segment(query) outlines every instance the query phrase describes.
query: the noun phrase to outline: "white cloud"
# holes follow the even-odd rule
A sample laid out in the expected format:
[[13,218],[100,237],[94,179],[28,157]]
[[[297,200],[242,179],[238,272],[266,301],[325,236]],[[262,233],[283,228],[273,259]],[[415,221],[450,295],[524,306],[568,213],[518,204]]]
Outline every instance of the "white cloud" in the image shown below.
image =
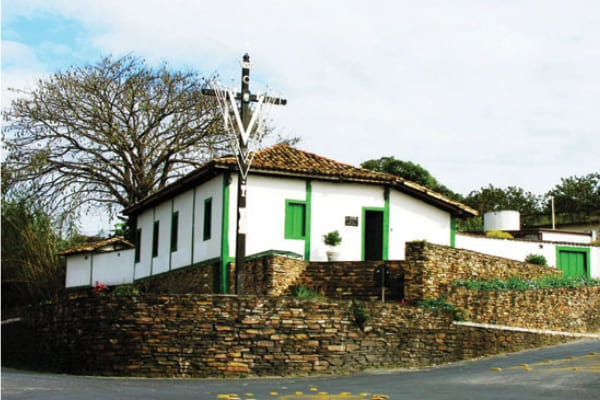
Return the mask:
[[539,193],[550,189],[561,177],[597,171],[600,117],[596,110],[600,96],[600,4],[592,1],[449,2],[353,1],[315,1],[287,2],[263,0],[206,2],[165,0],[161,1],[30,0],[22,2],[28,13],[47,12],[81,20],[98,33],[91,40],[103,53],[119,54],[132,52],[153,61],[164,60],[209,74],[218,70],[225,83],[239,80],[238,59],[248,50],[255,65],[256,89],[268,84],[290,100],[286,108],[273,111],[281,131],[302,136],[301,146],[318,153],[355,164],[365,160],[390,155],[420,163],[448,187],[464,193],[488,184],[518,186]]

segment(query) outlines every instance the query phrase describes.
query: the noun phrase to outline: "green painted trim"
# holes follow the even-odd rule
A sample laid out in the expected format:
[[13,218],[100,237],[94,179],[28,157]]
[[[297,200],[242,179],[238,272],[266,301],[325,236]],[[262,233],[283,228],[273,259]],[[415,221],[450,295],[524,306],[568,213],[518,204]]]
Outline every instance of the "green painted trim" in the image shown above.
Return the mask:
[[455,249],[456,245],[456,219],[454,216],[450,216],[450,247]]
[[174,205],[174,198],[171,198],[171,207],[169,231],[170,232],[169,239],[169,261],[168,270],[170,271],[172,267],[172,254],[173,252],[171,244],[172,244],[173,223]]
[[310,261],[311,239],[311,224],[312,216],[311,218],[312,198],[312,185],[310,180],[306,180],[306,194],[305,223],[306,235],[305,239],[304,254],[304,260]]
[[389,231],[390,209],[390,201],[389,190],[387,187],[386,190],[385,201],[384,205],[383,226],[383,246],[382,253],[383,260],[389,260]]
[[250,255],[246,257],[246,261],[251,260],[271,255],[279,255],[288,257],[293,258],[302,259],[302,255],[291,251],[279,250],[268,250],[266,251]]
[[190,264],[193,264],[194,260],[194,250],[195,242],[194,244],[195,236],[195,220],[196,198],[196,187],[194,187],[192,197],[192,218],[191,237],[191,241],[190,260]]
[[560,246],[556,246],[556,265],[557,269],[563,269],[559,265],[559,256],[561,251],[584,253],[586,258],[586,278],[591,278],[591,253],[590,248],[578,247]]
[[228,288],[227,281],[228,270],[227,266],[230,261],[229,246],[229,212],[230,192],[227,174],[226,173],[223,177],[222,207],[221,242],[221,268],[219,293],[228,294]]
[[153,211],[152,228],[151,233],[152,233],[151,237],[150,248],[151,255],[150,260],[150,276],[154,275],[153,274],[153,259],[155,258],[153,252],[154,237],[155,223],[155,217],[156,209],[157,208],[153,207]]
[[388,243],[389,237],[389,199],[386,199],[385,201],[387,205],[384,205],[384,208],[376,207],[362,207],[362,214],[361,255],[361,261],[365,261],[365,248],[366,226],[366,211],[376,211],[383,212],[383,217],[382,256],[382,260],[386,260],[388,256],[389,247]]

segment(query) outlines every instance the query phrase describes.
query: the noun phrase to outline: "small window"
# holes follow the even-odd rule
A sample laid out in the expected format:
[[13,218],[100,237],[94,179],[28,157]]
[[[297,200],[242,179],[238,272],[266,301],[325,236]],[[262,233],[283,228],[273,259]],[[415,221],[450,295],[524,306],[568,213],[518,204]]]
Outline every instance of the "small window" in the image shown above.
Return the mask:
[[177,251],[178,241],[178,227],[179,213],[180,212],[176,211],[172,213],[171,230],[171,243],[170,247],[172,253],[173,252]]
[[208,240],[211,238],[212,220],[212,198],[209,198],[205,200],[204,205],[204,215],[203,236],[203,240]]
[[152,257],[157,257],[158,255],[159,234],[159,221],[155,221],[154,224],[153,234],[152,251]]
[[141,242],[142,230],[137,228],[135,236],[135,247],[134,260],[135,264],[140,262]]
[[306,204],[303,202],[286,200],[285,219],[285,239],[305,239],[306,235]]

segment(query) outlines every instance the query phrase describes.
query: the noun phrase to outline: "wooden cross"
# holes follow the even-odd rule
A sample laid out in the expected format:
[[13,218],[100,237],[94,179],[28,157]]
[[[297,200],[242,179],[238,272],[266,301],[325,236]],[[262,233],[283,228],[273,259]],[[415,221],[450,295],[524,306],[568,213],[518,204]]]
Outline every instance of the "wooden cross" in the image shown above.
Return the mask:
[[[264,96],[260,98],[256,94],[252,94],[249,87],[250,81],[250,56],[246,53],[242,58],[241,92],[235,94],[233,99],[240,102],[239,110],[233,110],[239,113],[238,134],[238,147],[236,151],[236,156],[239,168],[237,194],[237,224],[236,247],[236,293],[238,292],[237,271],[245,269],[246,243],[246,188],[247,174],[250,168],[250,164],[248,161],[248,145],[249,131],[253,128],[250,124],[250,117],[249,106],[250,102],[261,102],[277,105],[286,105],[288,100],[274,97]],[[227,294],[227,286],[226,271],[222,271],[221,278],[221,291]],[[215,90],[211,89],[202,89],[203,95],[217,96]]]

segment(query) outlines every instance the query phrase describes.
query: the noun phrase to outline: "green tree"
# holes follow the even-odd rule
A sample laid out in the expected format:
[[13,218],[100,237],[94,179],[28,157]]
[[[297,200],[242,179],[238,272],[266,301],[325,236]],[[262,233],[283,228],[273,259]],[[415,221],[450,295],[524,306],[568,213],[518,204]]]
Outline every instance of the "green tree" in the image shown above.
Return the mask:
[[408,180],[416,183],[456,200],[461,200],[462,196],[452,191],[445,186],[441,184],[424,168],[420,165],[409,161],[397,160],[393,156],[376,159],[368,160],[362,163],[360,167],[375,171],[388,173]]
[[551,209],[551,198],[554,197],[555,209],[557,213],[578,213],[589,214],[592,212],[600,210],[600,173],[592,173],[580,177],[574,176],[567,178],[561,178],[561,183],[557,185],[550,191],[546,195],[545,208],[548,213]]
[[471,192],[464,200],[464,203],[477,210],[482,214],[489,211],[510,210],[515,210],[524,215],[538,214],[541,210],[541,198],[533,193],[524,191],[523,189],[511,186],[505,189],[497,188],[490,184],[489,186],[483,187],[479,190]]
[[226,141],[217,107],[212,98],[202,95],[201,90],[208,83],[196,73],[172,71],[164,64],[156,68],[148,67],[143,60],[130,55],[117,59],[108,57],[95,64],[78,67],[56,73],[47,79],[39,81],[35,89],[23,93],[3,114],[6,122],[3,127],[7,156],[2,169],[3,182],[9,190],[28,194],[29,198],[41,199],[54,210],[66,213],[81,209],[83,205],[108,207],[109,211],[128,206],[140,200],[224,151]]
[[73,232],[71,241],[64,241],[55,231],[50,217],[40,206],[23,199],[8,201],[2,199],[1,222],[2,233],[1,238],[2,303],[3,313],[7,310],[30,304],[36,304],[44,301],[55,300],[64,288],[65,271],[64,262],[57,254],[66,247],[80,242],[81,238]]

